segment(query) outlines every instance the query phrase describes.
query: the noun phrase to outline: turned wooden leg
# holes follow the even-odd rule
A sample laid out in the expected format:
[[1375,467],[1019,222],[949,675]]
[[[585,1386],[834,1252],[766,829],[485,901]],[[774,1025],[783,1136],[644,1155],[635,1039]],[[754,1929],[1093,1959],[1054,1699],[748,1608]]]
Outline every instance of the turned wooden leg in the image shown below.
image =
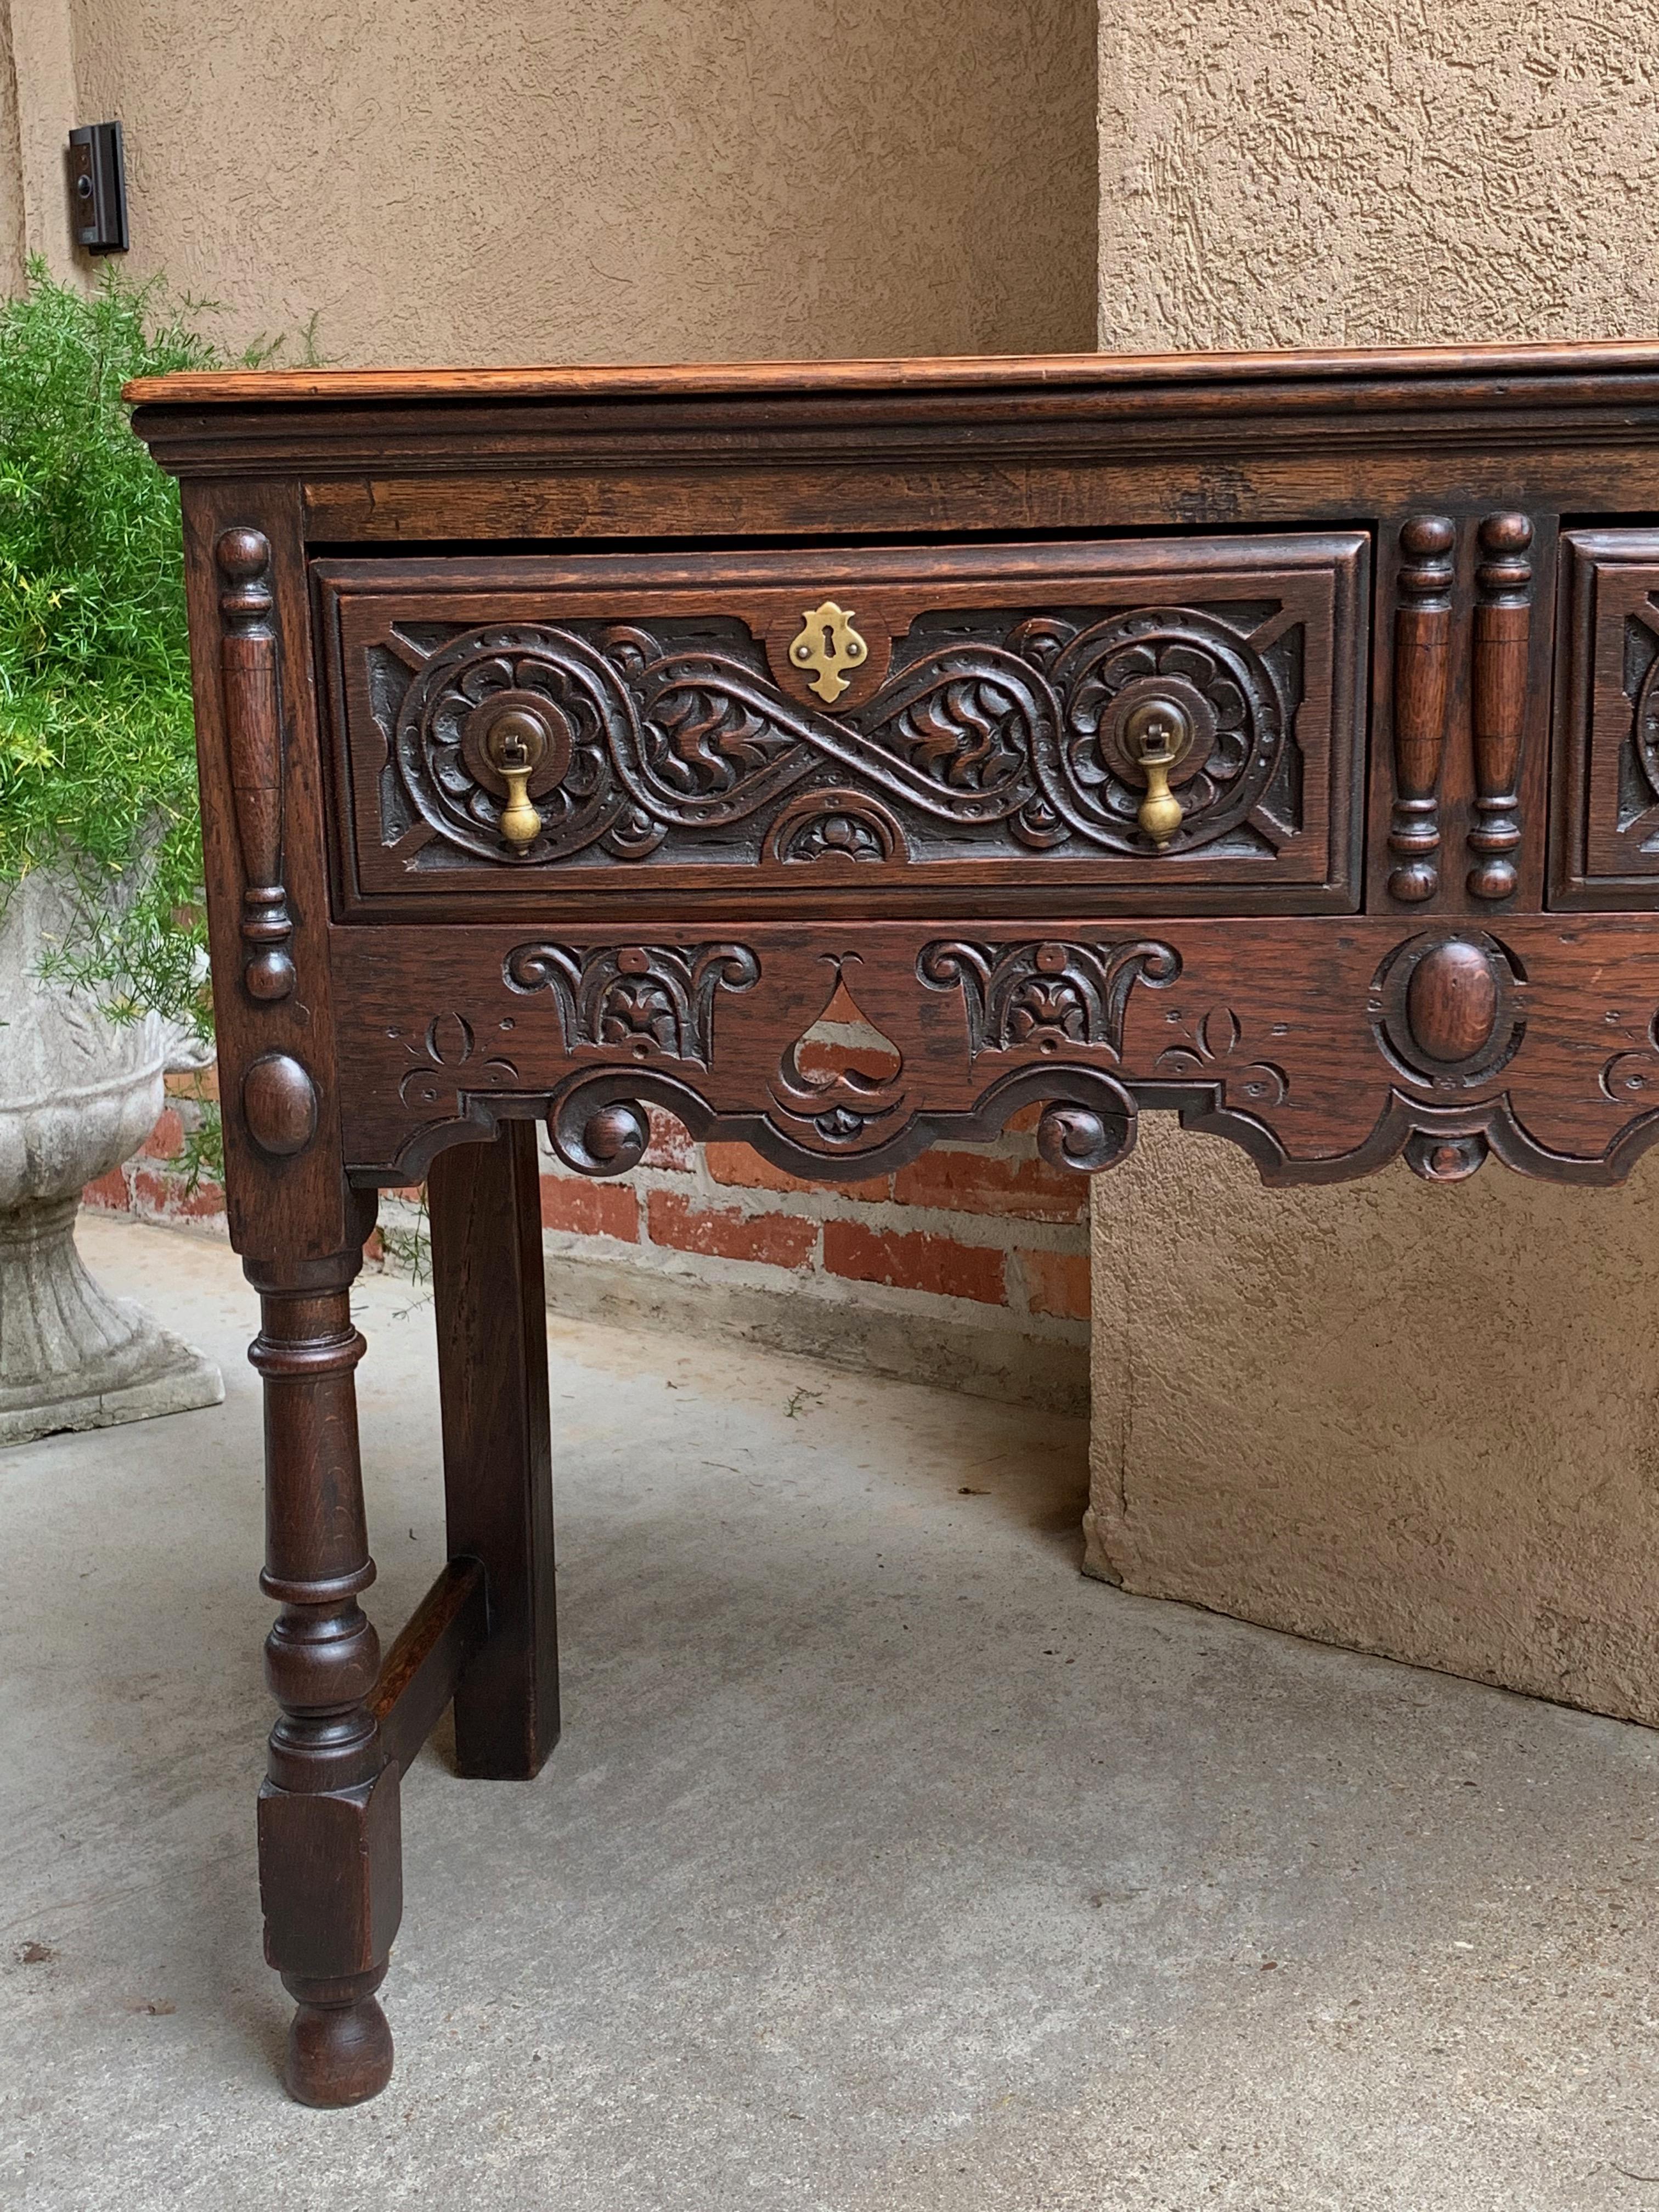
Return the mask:
[[441,1153],[431,1166],[428,1190],[438,1341],[449,1555],[477,1558],[486,1570],[489,1640],[463,1673],[453,1702],[458,1768],[462,1776],[511,1779],[535,1776],[558,1738],[559,1711],[546,1341],[536,1124],[510,1120],[489,1144],[463,1144]]
[[[290,2033],[285,2077],[291,2095],[310,2106],[342,2106],[371,2097],[386,2084],[393,2064],[391,2033],[376,1997],[402,1910],[398,1765],[389,1762],[369,1704],[380,1667],[379,1639],[357,1601],[373,1578],[362,1491],[353,1372],[365,1346],[351,1321],[348,1290],[361,1262],[360,1245],[323,1260],[246,1261],[246,1272],[262,1296],[263,1327],[249,1353],[264,1383],[268,1559],[261,1585],[283,1608],[266,1643],[266,1680],[283,1711],[270,1736],[269,1773],[259,1798],[259,1861],[267,1957],[299,2005]],[[359,1213],[366,1236],[373,1207]]]

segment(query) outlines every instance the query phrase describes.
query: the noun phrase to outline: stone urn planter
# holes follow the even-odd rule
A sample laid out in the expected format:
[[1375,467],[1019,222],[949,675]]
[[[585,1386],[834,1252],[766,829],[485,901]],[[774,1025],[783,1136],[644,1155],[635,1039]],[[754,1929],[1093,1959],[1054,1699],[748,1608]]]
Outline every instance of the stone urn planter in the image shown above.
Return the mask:
[[126,1025],[111,1022],[89,995],[40,978],[41,957],[75,927],[75,889],[62,875],[34,872],[10,890],[0,908],[0,1445],[218,1403],[224,1395],[218,1368],[131,1302],[106,1295],[82,1265],[73,1238],[82,1188],[129,1158],[161,1114],[168,1066],[194,1065],[170,1026],[154,1014]]

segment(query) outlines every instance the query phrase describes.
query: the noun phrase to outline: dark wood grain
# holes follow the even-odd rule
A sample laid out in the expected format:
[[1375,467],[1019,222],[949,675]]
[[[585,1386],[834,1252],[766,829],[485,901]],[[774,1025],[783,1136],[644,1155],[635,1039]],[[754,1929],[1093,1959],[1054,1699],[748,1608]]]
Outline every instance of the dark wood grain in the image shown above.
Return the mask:
[[1410,379],[1477,374],[1500,381],[1521,376],[1557,376],[1581,387],[1589,371],[1602,378],[1620,371],[1659,375],[1659,344],[1649,341],[1606,340],[1380,348],[1245,350],[1123,356],[1106,353],[1040,356],[973,356],[663,365],[342,370],[308,369],[194,371],[131,380],[123,394],[133,404],[243,404],[296,399],[403,402],[476,398],[499,404],[518,398],[574,395],[616,398],[683,393],[896,391],[913,395],[945,388],[1012,390],[1068,386],[1168,388],[1238,381],[1282,386],[1303,380]]
[[1455,525],[1446,517],[1413,517],[1401,532],[1401,563],[1396,581],[1399,597],[1395,616],[1393,713],[1395,805],[1389,836],[1389,848],[1400,860],[1389,877],[1389,892],[1399,902],[1415,905],[1433,897],[1439,886],[1439,783],[1445,744],[1450,670],[1451,612]]
[[1486,517],[1479,533],[1480,562],[1476,578],[1478,600],[1474,617],[1472,726],[1476,787],[1474,814],[1466,841],[1475,860],[1467,878],[1470,894],[1490,903],[1509,899],[1517,891],[1519,878],[1513,856],[1521,846],[1519,770],[1528,708],[1532,571],[1528,553],[1534,535],[1529,518],[1517,514]]
[[[341,1173],[337,1090],[334,1079],[334,1027],[330,991],[328,873],[305,560],[297,486],[263,481],[191,484],[184,499],[187,587],[216,1025],[221,1071],[229,1229],[236,1249],[247,1257],[321,1258],[348,1248],[348,1196]],[[252,885],[239,832],[235,759],[222,680],[219,544],[224,533],[256,532],[268,546],[270,608],[259,616],[276,648],[276,684],[287,730],[283,781],[283,869],[294,988],[277,997],[258,997],[243,984],[245,895]],[[313,1085],[317,1107],[313,1139],[296,1151],[274,1154],[257,1144],[242,1107],[244,1076],[256,1058],[283,1053]]]
[[244,873],[242,934],[251,951],[243,972],[246,987],[257,1000],[283,999],[292,990],[295,971],[287,947],[292,929],[281,876],[283,750],[276,638],[269,621],[273,605],[268,581],[270,548],[261,532],[242,526],[224,531],[216,544],[216,559],[226,586],[219,603],[225,626],[220,652],[225,723]]
[[[1132,903],[1154,886],[1174,910],[1245,890],[1257,908],[1340,910],[1355,904],[1367,540],[1358,533],[1306,533],[1047,546],[492,562],[319,563],[314,578],[329,653],[328,726],[342,806],[336,860],[337,910],[368,917],[391,902],[445,920],[495,911],[590,912],[597,883],[623,865],[641,910],[715,904],[740,871],[745,903],[836,912],[937,911],[941,902],[988,891],[1016,911],[1038,886],[1050,905],[1070,890],[1082,911]],[[832,591],[892,645],[890,674],[830,709],[784,692],[764,641]],[[1146,776],[1119,734],[1126,709],[1158,684],[1183,690],[1200,739],[1175,771],[1185,817],[1169,851],[1158,849],[1136,820]],[[544,829],[526,848],[507,845],[499,825],[504,799],[476,734],[482,717],[515,702],[539,714],[550,739],[529,787]]]
[[[407,1183],[453,1143],[465,1152],[498,1120],[551,1113],[557,1128],[629,1098],[665,1106],[700,1135],[740,1136],[798,1175],[877,1174],[940,1139],[988,1137],[1032,1097],[1063,1099],[1102,1073],[1144,1103],[1166,1103],[1171,1085],[1191,1081],[1250,1123],[1249,1149],[1273,1182],[1331,1181],[1384,1164],[1371,1143],[1396,1094],[1429,1107],[1469,1088],[1504,1096],[1538,1143],[1535,1170],[1573,1180],[1618,1180],[1658,1127],[1648,1085],[1609,1085],[1604,1073],[1613,1060],[1649,1050],[1659,1005],[1659,933],[1638,917],[1504,917],[1497,939],[1474,926],[1382,915],[1342,918],[1127,918],[1085,929],[1060,919],[1045,933],[951,934],[908,924],[752,927],[722,949],[753,964],[754,980],[714,996],[700,1039],[653,1024],[649,991],[637,1028],[619,1004],[608,1042],[568,1028],[558,990],[534,983],[550,945],[501,928],[377,930],[374,962],[356,958],[353,931],[337,987],[349,1016],[341,1052],[350,1170],[366,1181]],[[1474,1052],[1473,1069],[1423,1058],[1387,976],[1404,987],[1415,961],[1449,941],[1500,949],[1525,1004],[1524,1027],[1500,1068]],[[830,982],[826,953],[901,1062],[860,1127],[816,1125],[853,1101],[794,1097],[785,1065],[790,1047],[822,1012]],[[569,969],[616,963],[617,945],[574,930],[565,939]],[[408,1019],[415,963],[425,1018]],[[641,947],[646,983],[665,948]],[[595,1170],[574,1139],[568,1164]],[[433,1018],[441,1066],[426,1057]],[[1000,968],[1012,981],[998,996],[988,981]],[[700,948],[676,948],[686,968]]]
[[[1560,442],[1559,421],[1546,415],[1512,427],[1462,419],[1455,435],[1414,424],[1418,451],[1395,449],[1381,422],[1352,442],[1301,422],[1252,426],[1249,441],[1217,439],[1197,422],[1139,427],[1087,422],[1053,438],[1054,452],[998,449],[983,431],[959,440],[917,440],[891,457],[848,458],[847,441],[793,439],[770,467],[740,453],[708,479],[695,469],[695,436],[647,465],[635,445],[569,453],[551,437],[526,438],[523,453],[481,454],[464,472],[441,473],[422,452],[392,474],[377,447],[324,468],[313,453],[302,487],[309,534],[319,546],[422,550],[495,539],[539,545],[650,538],[793,544],[833,539],[881,542],[903,534],[962,540],[1019,529],[1074,535],[1187,527],[1343,526],[1363,515],[1398,522],[1426,505],[1478,519],[1499,501],[1525,501],[1536,526],[1552,507],[1588,514],[1659,507],[1659,450],[1632,442],[1626,419],[1586,425],[1584,447]],[[295,467],[306,467],[304,441],[295,441]]]
[[[532,1775],[557,1735],[550,1457],[535,1132],[580,1173],[623,1174],[644,1155],[653,1107],[809,1177],[880,1173],[942,1136],[978,1142],[1031,1108],[1045,1158],[1089,1173],[1126,1158],[1145,1108],[1240,1145],[1269,1182],[1337,1182],[1400,1160],[1431,1182],[1459,1181],[1491,1164],[1586,1186],[1616,1182],[1659,1135],[1659,345],[1624,343],[1286,355],[452,372],[255,372],[154,380],[132,387],[137,430],[181,478],[231,1231],[262,1297],[274,1730],[259,1825],[268,1952],[298,2002],[287,2072],[295,2095],[328,2105],[374,2094],[392,2063],[378,1989],[400,1907],[398,1779],[452,1693],[464,1773]],[[451,1565],[380,1669],[356,1442],[349,1290],[376,1187],[428,1178]],[[1203,739],[1168,769],[1183,819],[1164,848],[1142,839],[1119,709],[1162,685]],[[808,611],[831,602],[868,629],[844,691],[815,692],[787,657]],[[880,1072],[822,1068],[803,1048],[833,994],[845,994],[889,1042]],[[518,794],[490,747],[497,713],[538,748]]]
[[488,1640],[461,1675],[454,1695],[457,1767],[463,1775],[513,1779],[534,1776],[557,1741],[560,1726],[546,1335],[536,1129],[522,1120],[506,1126],[491,1143],[459,1146],[434,1163],[428,1187],[449,1552],[483,1562],[489,1595]]
[[[265,1644],[265,1678],[283,1711],[270,1736],[268,1770],[258,1813],[266,1956],[299,2004],[289,2041],[286,2082],[300,2102],[327,2106],[356,2103],[384,2086],[392,2066],[391,2037],[376,1998],[402,1910],[398,1771],[382,1742],[371,1699],[379,1674],[379,1638],[357,1600],[373,1581],[360,1473],[353,1373],[365,1346],[351,1320],[349,1290],[361,1258],[361,1234],[351,1247],[325,1260],[250,1260],[246,1268],[261,1297],[263,1323],[250,1355],[264,1383],[268,1554],[260,1585],[282,1608]],[[356,1230],[365,1234],[373,1212],[353,1207]]]
[[489,1610],[486,1577],[480,1561],[459,1556],[448,1561],[386,1655],[369,1704],[388,1758],[404,1773],[453,1696],[465,1669],[487,1642]]

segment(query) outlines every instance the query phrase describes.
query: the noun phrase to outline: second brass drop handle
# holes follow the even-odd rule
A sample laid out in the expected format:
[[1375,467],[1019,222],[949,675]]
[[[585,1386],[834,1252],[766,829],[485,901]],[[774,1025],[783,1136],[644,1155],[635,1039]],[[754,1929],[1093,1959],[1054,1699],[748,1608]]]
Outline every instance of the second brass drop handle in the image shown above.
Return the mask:
[[522,852],[532,843],[543,828],[543,817],[529,799],[528,784],[546,749],[549,738],[548,727],[536,714],[526,709],[514,708],[499,715],[489,728],[485,749],[507,787],[507,802],[499,818],[502,836]]
[[1127,716],[1122,727],[1124,744],[1146,774],[1146,791],[1136,816],[1140,828],[1160,852],[1166,849],[1183,821],[1183,807],[1170,786],[1170,772],[1184,757],[1192,741],[1193,725],[1185,709],[1175,700],[1154,695],[1139,701]]

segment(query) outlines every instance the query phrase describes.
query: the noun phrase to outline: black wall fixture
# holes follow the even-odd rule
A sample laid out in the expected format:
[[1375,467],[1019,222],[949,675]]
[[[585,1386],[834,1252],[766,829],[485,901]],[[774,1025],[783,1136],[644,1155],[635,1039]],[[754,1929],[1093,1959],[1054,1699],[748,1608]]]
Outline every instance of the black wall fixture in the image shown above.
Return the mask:
[[129,251],[129,237],[122,125],[118,120],[72,129],[69,137],[69,167],[72,224],[76,245],[94,256]]

